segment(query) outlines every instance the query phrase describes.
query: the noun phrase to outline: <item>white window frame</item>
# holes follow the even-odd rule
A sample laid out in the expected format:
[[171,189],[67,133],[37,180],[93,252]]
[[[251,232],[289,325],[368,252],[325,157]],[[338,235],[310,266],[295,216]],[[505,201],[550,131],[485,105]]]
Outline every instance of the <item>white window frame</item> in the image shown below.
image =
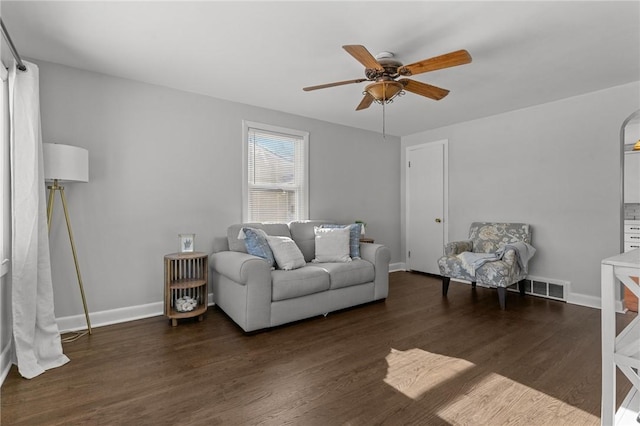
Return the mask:
[[302,143],[299,148],[302,152],[296,151],[296,156],[303,155],[303,181],[300,186],[301,196],[301,200],[298,206],[298,220],[307,220],[309,217],[309,132],[292,129],[255,122],[242,120],[243,132],[243,156],[242,179],[242,222],[249,222],[249,193],[250,185],[248,177],[249,130],[250,129],[256,129],[268,132],[278,133],[302,138]]

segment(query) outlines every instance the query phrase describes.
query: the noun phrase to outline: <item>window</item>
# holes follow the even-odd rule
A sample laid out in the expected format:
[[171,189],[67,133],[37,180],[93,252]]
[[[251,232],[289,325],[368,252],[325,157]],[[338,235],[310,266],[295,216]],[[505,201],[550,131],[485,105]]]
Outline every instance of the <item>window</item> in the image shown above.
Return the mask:
[[244,150],[243,155],[243,222],[279,222],[286,223],[291,221],[308,219],[308,132],[293,130],[257,123],[243,121]]

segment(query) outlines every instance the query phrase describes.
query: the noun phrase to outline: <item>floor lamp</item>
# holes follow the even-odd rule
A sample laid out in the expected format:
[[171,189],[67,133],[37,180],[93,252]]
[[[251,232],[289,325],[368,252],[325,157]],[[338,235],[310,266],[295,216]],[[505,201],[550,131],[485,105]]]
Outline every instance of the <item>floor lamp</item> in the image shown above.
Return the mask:
[[55,193],[58,192],[61,198],[63,208],[80,290],[82,299],[88,332],[90,335],[92,332],[91,326],[77,255],[67,205],[64,189],[60,184],[62,182],[88,182],[88,151],[82,148],[61,144],[43,143],[44,165],[44,170],[45,180],[53,183],[47,187],[49,191],[48,195],[47,214],[48,228],[50,233],[51,227]]

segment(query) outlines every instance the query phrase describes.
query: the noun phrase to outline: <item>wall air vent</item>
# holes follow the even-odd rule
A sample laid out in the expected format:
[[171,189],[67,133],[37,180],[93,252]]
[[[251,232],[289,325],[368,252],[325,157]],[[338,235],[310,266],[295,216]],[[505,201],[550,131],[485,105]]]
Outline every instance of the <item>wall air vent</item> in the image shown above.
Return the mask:
[[[533,295],[566,302],[569,291],[570,282],[556,279],[542,278],[541,277],[527,276],[524,281],[525,289],[525,294]],[[517,283],[507,288],[511,291],[519,291]]]

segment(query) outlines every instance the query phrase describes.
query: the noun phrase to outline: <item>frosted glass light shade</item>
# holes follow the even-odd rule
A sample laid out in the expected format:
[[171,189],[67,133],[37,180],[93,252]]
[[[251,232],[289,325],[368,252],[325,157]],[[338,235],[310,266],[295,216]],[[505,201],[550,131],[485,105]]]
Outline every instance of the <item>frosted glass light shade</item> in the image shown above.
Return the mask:
[[88,151],[85,149],[69,145],[49,143],[43,143],[44,165],[44,175],[46,181],[52,181],[56,179],[61,182],[89,182],[88,167]]

